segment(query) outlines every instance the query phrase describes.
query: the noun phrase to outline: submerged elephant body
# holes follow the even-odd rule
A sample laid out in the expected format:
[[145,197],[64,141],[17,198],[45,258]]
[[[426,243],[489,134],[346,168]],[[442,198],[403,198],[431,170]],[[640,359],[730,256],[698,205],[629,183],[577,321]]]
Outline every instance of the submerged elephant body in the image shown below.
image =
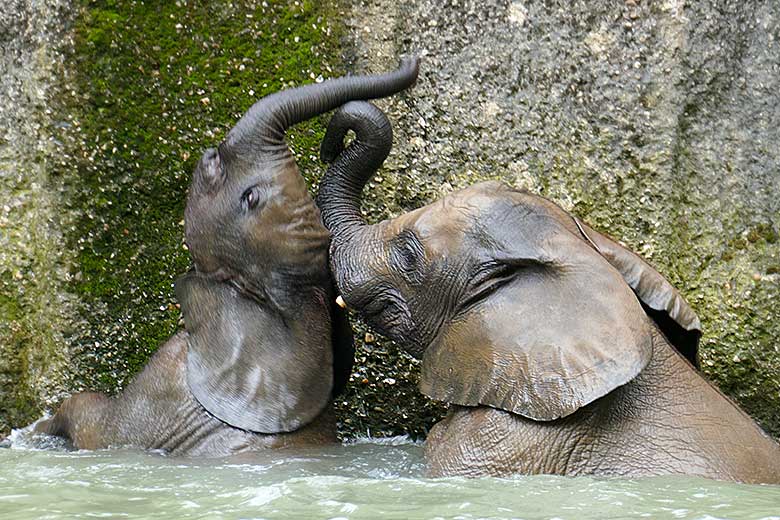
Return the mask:
[[[478,183],[397,218],[367,226],[360,212],[360,192],[388,154],[393,139],[389,122],[375,106],[353,101],[334,114],[323,142],[322,159],[331,163],[316,198],[331,234],[330,261],[336,283],[345,304],[361,313],[367,322],[422,360],[420,390],[429,397],[452,404],[451,413],[431,430],[424,449],[431,475],[506,475],[516,473],[631,475],[687,474],[749,482],[780,483],[780,448],[751,419],[711,385],[694,368],[700,331],[699,319],[675,288],[636,254],[592,229],[545,198],[495,182]],[[356,137],[345,150],[343,139],[349,129]]]
[[39,431],[67,438],[77,448],[90,450],[121,446],[161,450],[173,455],[190,456],[220,456],[267,448],[316,445],[336,442],[335,419],[329,406],[311,422],[293,433],[261,434],[235,428],[209,414],[192,395],[187,382],[188,333],[184,331],[174,335],[156,351],[145,367],[117,397],[110,397],[96,393],[78,394],[65,401],[56,415],[41,426]]
[[770,438],[739,408],[699,375],[697,371],[674,350],[659,330],[654,337],[653,357],[643,371],[632,381],[566,417],[551,421],[535,421],[513,413],[489,407],[468,407],[454,406],[446,418],[435,425],[426,439],[425,453],[431,475],[479,475],[542,474],[622,476],[638,477],[671,474],[682,474],[752,483],[780,483],[780,446]]
[[68,437],[77,448],[124,446],[161,449],[184,455],[224,455],[256,448],[335,441],[335,423],[330,416],[330,400],[341,391],[350,374],[353,355],[352,335],[344,313],[334,305],[334,292],[328,266],[328,234],[284,138],[287,128],[355,99],[386,97],[409,86],[416,79],[418,59],[408,59],[395,71],[379,75],[340,78],[271,94],[254,104],[216,149],[206,150],[195,168],[185,210],[185,235],[194,267],[176,282],[176,295],[181,305],[186,331],[165,343],[129,387],[114,399],[97,394],[79,394],[65,401],[53,418],[37,424],[37,431]]

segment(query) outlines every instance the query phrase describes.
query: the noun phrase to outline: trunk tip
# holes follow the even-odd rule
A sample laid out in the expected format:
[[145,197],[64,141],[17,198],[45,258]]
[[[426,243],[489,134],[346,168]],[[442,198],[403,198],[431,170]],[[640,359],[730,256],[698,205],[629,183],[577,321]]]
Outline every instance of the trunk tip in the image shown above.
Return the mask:
[[403,72],[414,78],[412,84],[416,82],[419,72],[419,68],[421,60],[421,56],[416,53],[405,56],[402,57],[399,67]]

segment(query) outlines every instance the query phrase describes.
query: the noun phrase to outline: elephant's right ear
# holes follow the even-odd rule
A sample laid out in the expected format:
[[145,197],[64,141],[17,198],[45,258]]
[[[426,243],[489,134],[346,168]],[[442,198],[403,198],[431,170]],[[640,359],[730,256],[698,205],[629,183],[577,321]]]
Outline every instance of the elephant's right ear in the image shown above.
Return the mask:
[[[636,297],[615,268],[575,232],[547,213],[518,212],[523,220],[506,233],[492,235],[491,249],[485,253],[497,267],[489,272],[482,283],[475,281],[474,294],[467,295],[459,311],[446,322],[424,354],[420,384],[421,391],[434,399],[465,406],[485,405],[509,411],[536,420],[548,421],[566,416],[635,378],[651,359],[653,348],[654,328]],[[515,209],[498,208],[504,211],[493,211],[507,221]]]
[[661,329],[676,349],[694,365],[698,367],[698,345],[702,332],[699,318],[677,289],[668,282],[662,275],[639,256],[606,236],[594,230],[575,218],[576,223],[584,237],[619,272],[646,308],[647,312]]
[[276,310],[246,296],[229,284],[215,281],[192,272],[176,280],[176,297],[181,304],[188,336],[187,377],[190,390],[201,405],[219,419],[237,428],[262,433],[275,433],[293,431],[309,423],[323,410],[330,398],[333,378],[333,353],[327,320],[306,320],[310,309],[300,308],[300,319],[284,320]]

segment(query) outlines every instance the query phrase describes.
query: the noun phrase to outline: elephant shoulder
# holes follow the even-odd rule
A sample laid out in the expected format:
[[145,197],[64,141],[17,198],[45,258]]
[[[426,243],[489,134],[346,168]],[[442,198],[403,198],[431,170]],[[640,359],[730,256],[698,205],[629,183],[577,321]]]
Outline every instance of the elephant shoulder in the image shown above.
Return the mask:
[[139,393],[145,393],[147,388],[156,388],[160,389],[167,388],[169,393],[175,389],[179,393],[186,393],[186,387],[185,383],[186,373],[185,369],[188,350],[188,335],[186,331],[182,330],[177,332],[161,345],[157,349],[141,372],[136,375],[125,390],[124,394]]

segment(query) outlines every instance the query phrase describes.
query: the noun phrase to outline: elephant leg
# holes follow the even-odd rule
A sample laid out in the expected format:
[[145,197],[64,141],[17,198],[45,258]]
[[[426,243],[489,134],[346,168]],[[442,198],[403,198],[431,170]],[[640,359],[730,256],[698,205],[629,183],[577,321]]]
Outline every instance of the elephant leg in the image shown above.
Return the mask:
[[49,419],[38,422],[35,427],[34,432],[58,436],[70,440],[75,447],[81,449],[97,449],[106,447],[104,433],[107,407],[111,404],[109,398],[103,394],[91,392],[87,392],[74,395],[64,401],[54,416]]

